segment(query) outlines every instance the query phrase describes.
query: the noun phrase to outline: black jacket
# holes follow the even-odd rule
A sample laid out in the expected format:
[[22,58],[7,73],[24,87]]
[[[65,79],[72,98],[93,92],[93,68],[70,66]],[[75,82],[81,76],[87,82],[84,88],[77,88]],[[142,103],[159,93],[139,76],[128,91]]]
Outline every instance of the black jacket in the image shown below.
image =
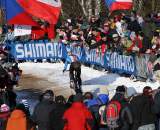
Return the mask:
[[130,130],[137,130],[138,128],[138,127],[149,124],[153,124],[154,123],[156,119],[156,115],[154,114],[153,107],[153,103],[149,97],[144,95],[139,95],[135,97],[134,96],[130,103],[131,107],[132,113],[134,120],[132,127],[132,129]]
[[67,108],[67,106],[63,104],[56,104],[56,109],[53,111],[52,112],[50,116],[52,116],[50,118],[52,130],[63,130],[64,124],[63,115]]
[[158,116],[160,119],[160,91],[156,93],[154,98],[154,102],[153,109],[154,111]]
[[51,118],[50,117],[52,116],[50,116],[56,108],[56,106],[54,102],[46,100],[42,100],[41,102],[36,105],[38,106],[36,106],[32,117],[33,121],[37,124],[39,129],[37,130],[52,130],[52,124],[49,122],[51,122]]

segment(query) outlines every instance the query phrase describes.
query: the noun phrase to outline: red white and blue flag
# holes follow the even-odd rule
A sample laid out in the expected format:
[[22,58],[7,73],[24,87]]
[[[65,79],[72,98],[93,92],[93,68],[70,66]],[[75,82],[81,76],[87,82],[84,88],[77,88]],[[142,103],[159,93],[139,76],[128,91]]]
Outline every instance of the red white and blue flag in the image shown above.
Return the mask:
[[51,24],[54,24],[54,26],[57,22],[58,21],[61,9],[61,4],[60,0],[17,0],[17,1],[22,8],[28,13],[36,17],[44,20]]
[[128,10],[132,8],[133,6],[133,1],[131,0],[105,0],[108,7],[111,12],[117,10]]
[[4,4],[6,9],[6,16],[8,24],[12,24],[25,25],[38,26],[38,25],[32,18],[29,14],[25,12],[23,8],[20,7],[16,0],[5,0],[6,3]]

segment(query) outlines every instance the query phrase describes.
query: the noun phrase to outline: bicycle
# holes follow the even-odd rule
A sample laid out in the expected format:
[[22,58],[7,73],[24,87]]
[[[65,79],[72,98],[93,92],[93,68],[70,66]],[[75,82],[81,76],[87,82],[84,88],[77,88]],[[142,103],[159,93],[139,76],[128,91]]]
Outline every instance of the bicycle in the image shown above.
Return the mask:
[[76,71],[72,72],[74,73],[74,77],[70,80],[70,88],[72,89],[77,93],[82,93],[81,86],[79,83],[79,78],[78,80],[77,72]]

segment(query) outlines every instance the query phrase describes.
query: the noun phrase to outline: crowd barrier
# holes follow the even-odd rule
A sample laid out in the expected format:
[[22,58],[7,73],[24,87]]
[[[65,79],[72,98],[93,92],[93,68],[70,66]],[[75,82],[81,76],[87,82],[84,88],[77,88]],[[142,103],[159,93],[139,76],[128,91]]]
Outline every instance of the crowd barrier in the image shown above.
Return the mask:
[[24,43],[19,42],[15,42],[10,44],[11,50],[12,55],[18,60],[26,60],[45,59],[66,59],[68,50],[72,50],[73,54],[76,54],[81,62],[93,65],[97,65],[102,67],[108,70],[118,73],[123,73],[131,75],[139,76],[140,77],[147,78],[147,63],[149,59],[149,56],[143,55],[145,56],[131,56],[121,55],[116,52],[111,52],[107,51],[105,54],[97,53],[97,50],[95,49],[90,50],[89,48],[79,46],[75,46],[65,45],[61,43],[53,43],[46,41],[33,41]]

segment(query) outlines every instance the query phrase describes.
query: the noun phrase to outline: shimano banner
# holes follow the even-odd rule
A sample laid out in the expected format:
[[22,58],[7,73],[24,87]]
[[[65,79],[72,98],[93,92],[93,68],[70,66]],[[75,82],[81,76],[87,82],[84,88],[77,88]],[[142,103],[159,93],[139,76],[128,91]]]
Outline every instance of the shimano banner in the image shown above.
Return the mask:
[[21,60],[26,60],[37,59],[41,59],[58,58],[63,58],[63,52],[64,52],[63,50],[64,48],[62,44],[47,42],[39,41],[41,42],[34,43],[36,42],[23,43],[25,44],[21,43],[11,44],[11,45],[13,49],[12,48],[12,53],[16,59]]
[[75,46],[65,45],[61,43],[53,43],[46,41],[47,42],[41,41],[37,42],[35,41],[31,41],[33,42],[25,43],[12,43],[11,45],[12,49],[12,53],[17,60],[25,60],[44,59],[50,59],[54,58],[59,59],[66,59],[68,51],[72,51],[72,53],[78,56],[79,60],[83,63],[87,63],[97,65],[115,72],[122,73],[131,74],[135,74],[136,70],[134,57],[130,56],[120,55],[117,53],[110,52],[106,52],[105,55],[103,55],[95,49],[90,50],[89,48],[85,48],[80,46]]
[[119,73],[124,73],[124,72],[128,74],[135,74],[136,70],[134,57],[130,56],[120,55],[119,54],[114,52],[115,53],[110,52],[106,52],[106,54],[104,56],[104,68],[107,68],[113,71],[115,71]]

